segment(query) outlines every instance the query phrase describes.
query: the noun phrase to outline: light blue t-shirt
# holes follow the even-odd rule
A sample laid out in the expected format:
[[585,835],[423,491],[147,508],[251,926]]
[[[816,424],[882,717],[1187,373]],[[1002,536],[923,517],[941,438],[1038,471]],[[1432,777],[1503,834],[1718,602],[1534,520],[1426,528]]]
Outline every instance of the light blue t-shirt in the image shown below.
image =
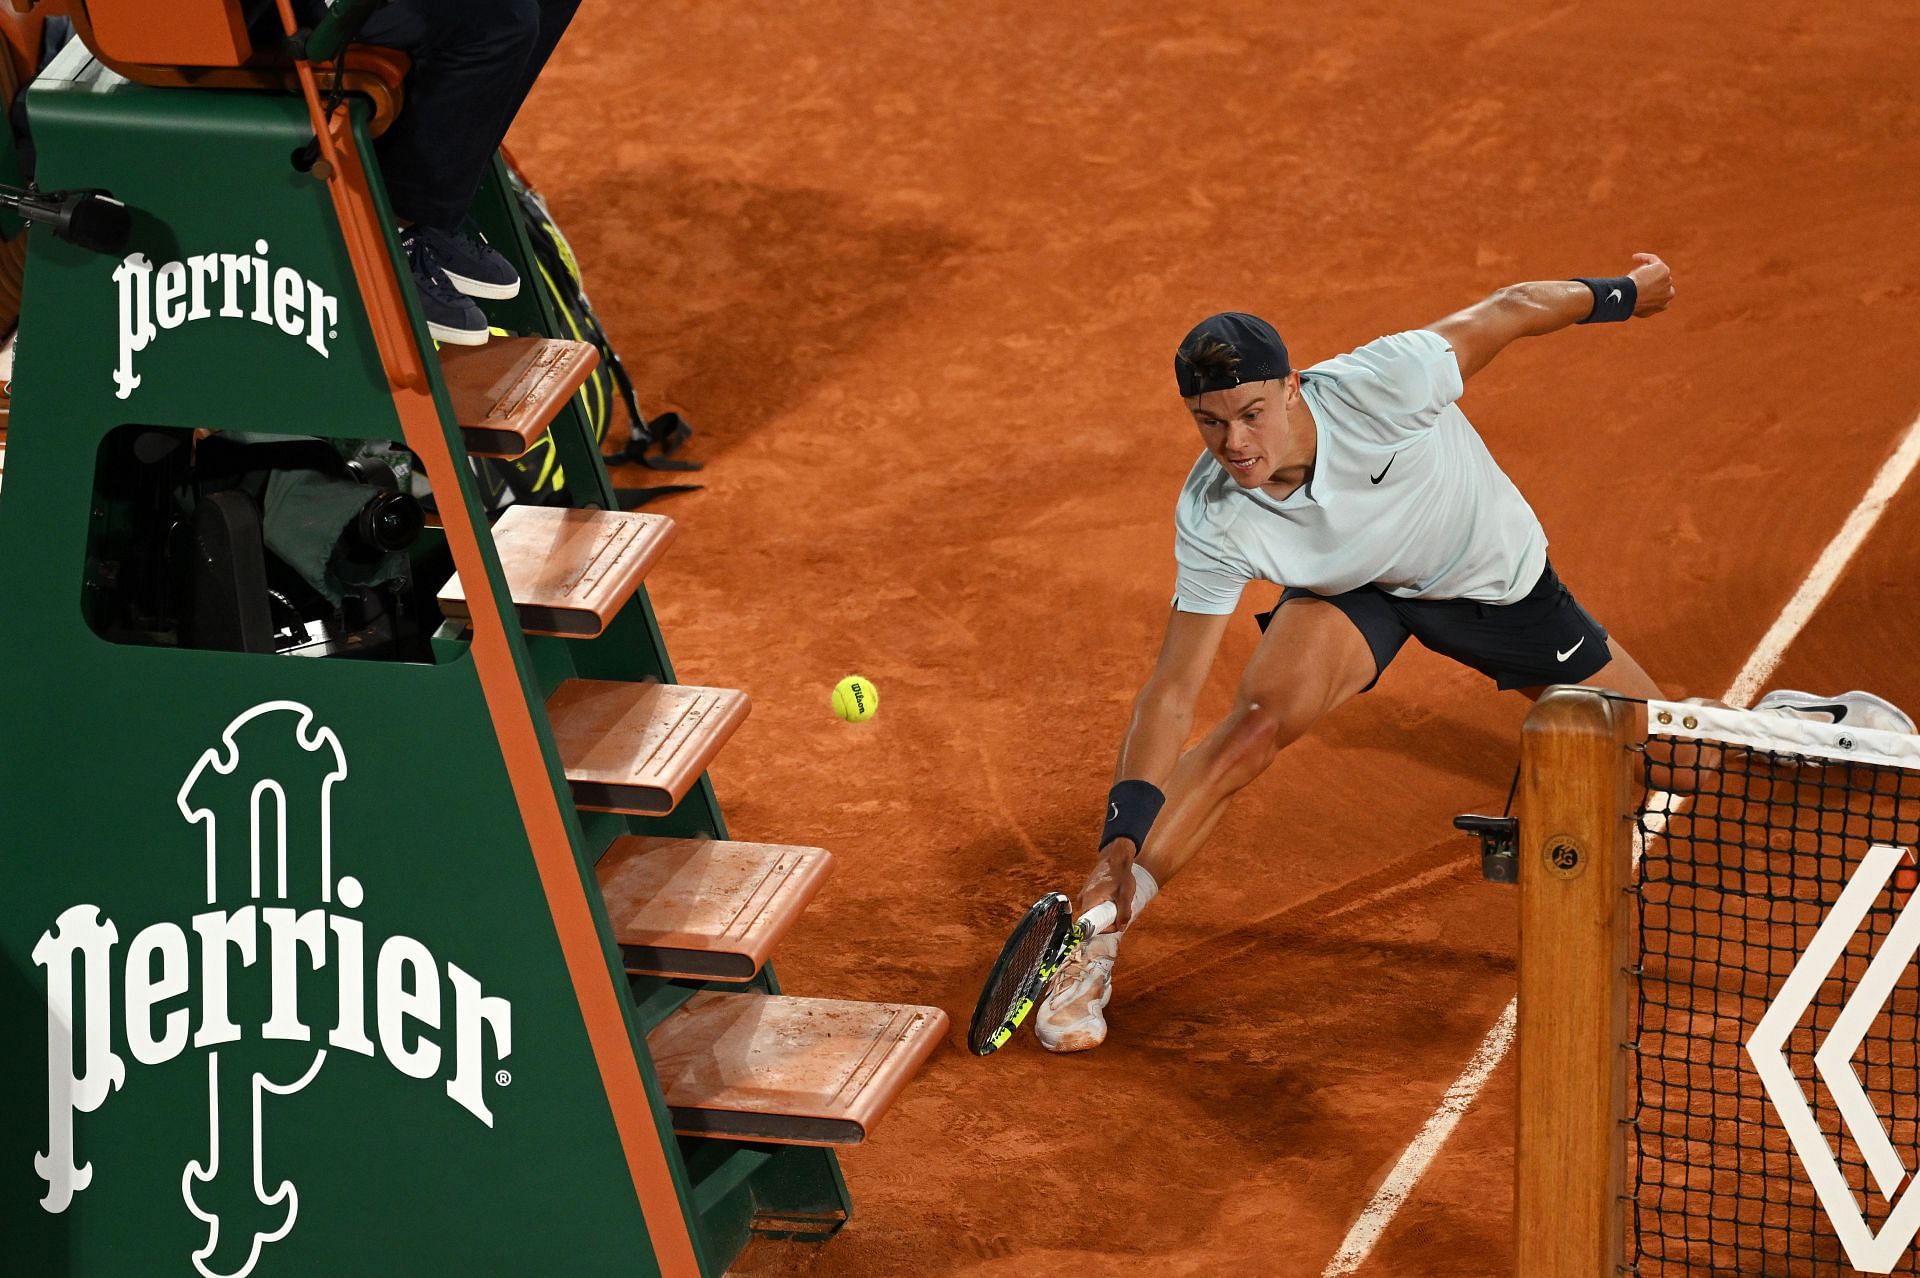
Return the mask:
[[1457,360],[1448,344],[1434,332],[1418,330],[1389,335],[1302,371],[1302,392],[1317,424],[1317,453],[1311,479],[1283,500],[1241,485],[1206,451],[1188,475],[1176,507],[1177,610],[1206,614],[1231,613],[1247,581],[1262,580],[1330,595],[1372,584],[1397,597],[1512,603],[1529,592],[1545,566],[1547,541],[1539,520],[1454,402],[1464,390]]

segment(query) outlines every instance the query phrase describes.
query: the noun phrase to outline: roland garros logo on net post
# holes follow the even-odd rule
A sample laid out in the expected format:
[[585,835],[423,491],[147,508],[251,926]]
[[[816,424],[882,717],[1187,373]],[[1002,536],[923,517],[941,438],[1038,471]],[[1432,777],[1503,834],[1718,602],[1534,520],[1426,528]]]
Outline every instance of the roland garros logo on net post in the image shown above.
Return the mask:
[[335,297],[291,267],[270,265],[266,240],[256,240],[253,254],[205,253],[155,266],[143,253],[129,254],[112,273],[118,290],[118,359],[112,375],[117,399],[126,400],[143,380],[134,370],[134,356],[146,350],[160,333],[213,317],[244,318],[302,340],[323,358],[331,357],[327,342],[338,335],[339,305]]
[[[60,1214],[109,1166],[75,1165],[75,1116],[95,1112],[128,1082],[128,1063],[160,1066],[191,1050],[204,1055],[208,1103],[206,1149],[180,1151],[183,1209],[205,1224],[208,1239],[190,1258],[202,1278],[246,1278],[268,1245],[289,1236],[299,1216],[299,1190],[272,1159],[274,1122],[337,1052],[381,1060],[410,1079],[440,1082],[448,1099],[491,1129],[490,1091],[512,1082],[500,1064],[513,1050],[510,1001],[485,994],[480,980],[408,936],[371,937],[357,914],[366,896],[358,878],[336,872],[331,838],[333,789],[349,775],[340,739],[303,704],[273,700],[238,715],[192,767],[176,797],[181,817],[204,828],[206,909],[187,918],[123,927],[91,903],[64,909],[31,952],[47,983],[49,1125],[46,1148],[33,1162],[46,1187],[43,1210]],[[230,1015],[229,990],[243,979],[268,992],[270,1015],[260,1024],[237,1025]],[[269,749],[281,763],[270,771],[258,756]],[[333,1010],[316,1018],[312,1004],[329,1002]]]

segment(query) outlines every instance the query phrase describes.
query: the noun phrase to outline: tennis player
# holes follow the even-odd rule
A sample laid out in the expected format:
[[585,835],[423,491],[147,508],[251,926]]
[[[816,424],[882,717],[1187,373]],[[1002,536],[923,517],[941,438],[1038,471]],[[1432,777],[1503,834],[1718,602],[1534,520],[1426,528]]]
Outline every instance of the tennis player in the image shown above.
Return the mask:
[[[1124,929],[1203,845],[1233,798],[1325,714],[1375,683],[1409,637],[1532,698],[1554,684],[1587,684],[1646,699],[1663,694],[1633,658],[1580,604],[1552,569],[1540,521],[1456,405],[1466,383],[1514,340],[1587,324],[1649,317],[1666,309],[1676,291],[1667,264],[1643,252],[1623,277],[1516,283],[1423,329],[1393,334],[1298,371],[1276,330],[1258,317],[1233,312],[1210,316],[1186,335],[1174,357],[1178,389],[1206,447],[1188,475],[1176,508],[1177,590],[1155,668],[1138,694],[1120,752],[1095,868],[1077,900],[1081,914],[1110,898],[1120,909],[1115,928],[1082,946],[1051,982],[1034,1022],[1041,1044],[1054,1051],[1085,1050],[1104,1041],[1115,957]],[[1227,716],[1184,753],[1197,698],[1244,587],[1255,579],[1285,586]],[[1912,733],[1913,721],[1891,704],[1861,691],[1830,698],[1776,692],[1755,708]]]

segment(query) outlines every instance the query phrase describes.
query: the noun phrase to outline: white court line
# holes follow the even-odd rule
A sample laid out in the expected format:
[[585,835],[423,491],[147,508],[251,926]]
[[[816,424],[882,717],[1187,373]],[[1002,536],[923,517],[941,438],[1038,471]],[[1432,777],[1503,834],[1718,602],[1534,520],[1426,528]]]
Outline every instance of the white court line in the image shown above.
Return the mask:
[[1827,595],[1882,513],[1920,461],[1920,419],[1914,421],[1898,448],[1883,466],[1868,491],[1833,538],[1731,685],[1724,700],[1737,707],[1745,707],[1776,667],[1782,655]]
[[[1787,649],[1829,593],[1885,509],[1920,462],[1920,419],[1914,420],[1893,453],[1738,673],[1723,700],[1734,707],[1745,707],[1779,663]],[[1488,1077],[1511,1047],[1518,1001],[1511,999],[1462,1072],[1350,1229],[1321,1278],[1336,1278],[1356,1272],[1419,1182]],[[1649,833],[1659,835],[1672,808],[1657,794],[1649,797]]]
[[1371,1251],[1379,1237],[1415,1187],[1440,1147],[1444,1144],[1491,1073],[1509,1049],[1514,1035],[1517,1007],[1511,1000],[1464,1070],[1376,1192],[1367,1209],[1351,1229],[1325,1275],[1350,1275]]

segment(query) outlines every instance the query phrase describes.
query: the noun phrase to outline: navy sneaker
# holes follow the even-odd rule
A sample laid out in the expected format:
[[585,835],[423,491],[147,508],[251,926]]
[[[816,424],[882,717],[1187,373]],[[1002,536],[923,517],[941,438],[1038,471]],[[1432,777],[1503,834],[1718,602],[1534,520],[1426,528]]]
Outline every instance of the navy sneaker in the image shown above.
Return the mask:
[[504,300],[516,297],[520,289],[520,278],[512,266],[481,237],[429,227],[416,227],[417,231],[425,238],[445,275],[455,288],[469,297],[493,300]]
[[477,305],[453,285],[434,251],[430,237],[433,233],[417,226],[400,231],[400,244],[406,255],[431,335],[436,341],[461,345],[484,345],[490,336],[487,318]]

